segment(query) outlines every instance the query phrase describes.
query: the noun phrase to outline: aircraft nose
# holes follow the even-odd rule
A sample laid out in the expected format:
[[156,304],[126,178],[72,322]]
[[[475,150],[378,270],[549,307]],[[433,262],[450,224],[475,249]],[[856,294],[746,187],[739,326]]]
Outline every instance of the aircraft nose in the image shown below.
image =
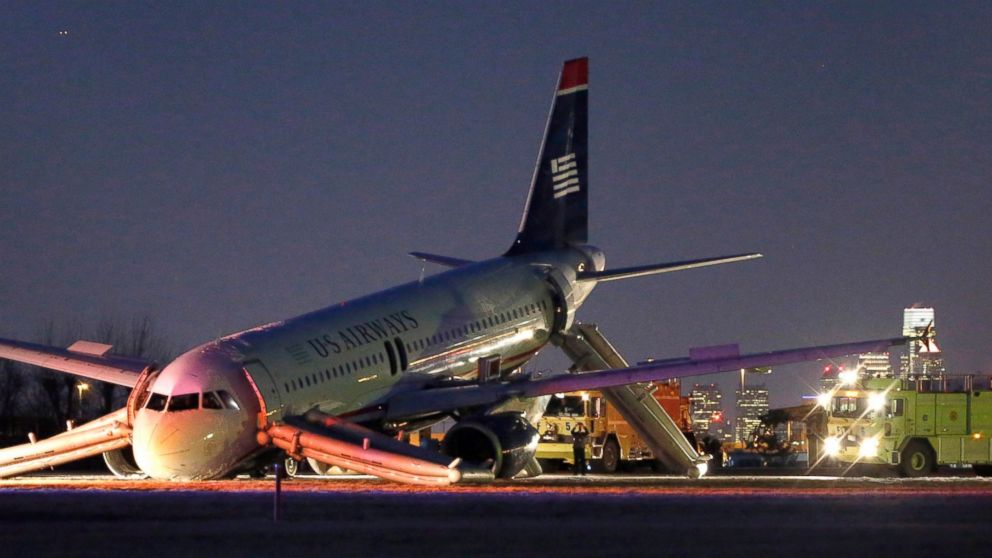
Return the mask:
[[257,447],[253,432],[246,432],[241,406],[228,393],[226,401],[215,392],[170,396],[163,405],[153,399],[136,413],[133,428],[133,442],[135,458],[139,467],[152,478],[174,480],[198,480],[218,478],[230,472],[245,455]]
[[224,428],[218,428],[214,421],[206,424],[198,412],[172,413],[158,413],[142,409],[137,413],[133,430],[135,458],[140,468],[154,478],[176,480],[194,480],[217,477],[221,472],[215,465],[220,450],[226,445],[225,440],[228,435]]

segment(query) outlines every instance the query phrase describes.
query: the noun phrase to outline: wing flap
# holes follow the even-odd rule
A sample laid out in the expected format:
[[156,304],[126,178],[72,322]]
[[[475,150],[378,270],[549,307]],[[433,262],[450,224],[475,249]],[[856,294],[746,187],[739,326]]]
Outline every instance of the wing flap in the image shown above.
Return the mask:
[[[92,379],[133,388],[142,371],[153,363],[124,357],[106,356],[109,346],[88,342],[78,342],[67,349],[5,339],[0,339],[0,358],[12,360]],[[101,347],[108,347],[105,351]]]

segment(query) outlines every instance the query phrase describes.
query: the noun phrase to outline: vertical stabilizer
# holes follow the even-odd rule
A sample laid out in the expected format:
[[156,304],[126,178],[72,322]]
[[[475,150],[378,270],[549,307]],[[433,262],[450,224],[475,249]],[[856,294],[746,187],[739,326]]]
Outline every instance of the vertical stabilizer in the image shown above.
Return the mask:
[[556,90],[543,141],[532,181],[527,204],[516,239],[507,255],[562,248],[570,245],[583,244],[587,241],[587,205],[588,179],[587,156],[588,58],[580,58],[565,62]]

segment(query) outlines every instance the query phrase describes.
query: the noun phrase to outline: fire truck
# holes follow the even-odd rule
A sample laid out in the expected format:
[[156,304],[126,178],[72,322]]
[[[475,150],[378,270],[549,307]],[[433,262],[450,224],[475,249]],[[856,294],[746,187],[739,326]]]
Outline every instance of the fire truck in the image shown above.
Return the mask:
[[[571,431],[577,423],[582,422],[588,428],[590,444],[586,445],[586,460],[599,472],[612,473],[625,465],[641,462],[655,464],[655,457],[646,443],[616,409],[612,407],[598,390],[553,395],[538,426],[540,438],[536,454],[546,472],[557,470],[564,464],[574,465]],[[691,437],[691,423],[688,398],[680,395],[680,384],[677,379],[656,383],[653,387],[653,396],[673,419],[682,431]]]
[[819,396],[818,403],[828,411],[827,434],[822,447],[825,456],[845,464],[861,463],[886,465],[897,469],[903,476],[916,477],[927,475],[935,471],[938,465],[971,465],[976,473],[983,476],[992,476],[992,377],[966,376],[950,376],[931,380],[904,380],[888,378],[851,379],[848,386],[841,385],[829,393]]

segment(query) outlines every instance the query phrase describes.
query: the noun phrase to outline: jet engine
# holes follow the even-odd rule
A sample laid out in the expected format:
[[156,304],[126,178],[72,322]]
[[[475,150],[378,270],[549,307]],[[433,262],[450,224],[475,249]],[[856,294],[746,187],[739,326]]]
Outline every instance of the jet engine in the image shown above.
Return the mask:
[[108,468],[117,478],[128,479],[144,479],[148,476],[135,464],[132,447],[126,447],[102,453],[104,461]]
[[442,442],[442,452],[450,456],[460,458],[466,463],[491,469],[497,478],[512,478],[524,468],[532,458],[536,451],[540,433],[518,412],[503,412],[498,414],[473,416],[460,421],[448,431]]

